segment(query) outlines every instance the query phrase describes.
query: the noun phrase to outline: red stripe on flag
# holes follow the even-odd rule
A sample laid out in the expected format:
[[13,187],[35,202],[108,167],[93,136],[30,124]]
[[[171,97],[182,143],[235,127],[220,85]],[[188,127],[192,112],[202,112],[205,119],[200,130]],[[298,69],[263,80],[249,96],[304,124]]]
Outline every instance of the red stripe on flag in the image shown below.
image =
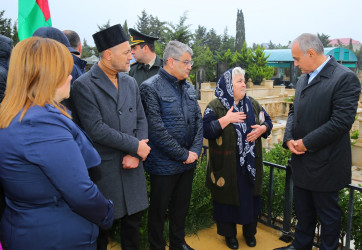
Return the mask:
[[48,2],[48,0],[36,0],[37,3],[42,11],[45,18],[45,22],[46,21],[52,16],[50,16],[50,12]]

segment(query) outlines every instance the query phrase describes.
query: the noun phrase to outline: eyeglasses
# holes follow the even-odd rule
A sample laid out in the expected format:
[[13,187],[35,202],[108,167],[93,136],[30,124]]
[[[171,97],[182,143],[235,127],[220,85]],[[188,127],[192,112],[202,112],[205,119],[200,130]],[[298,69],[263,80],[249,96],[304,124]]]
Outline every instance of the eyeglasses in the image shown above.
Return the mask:
[[181,62],[185,64],[185,66],[189,66],[187,65],[193,66],[194,62],[192,61],[185,60],[185,61],[180,60],[175,58],[172,58],[175,60]]

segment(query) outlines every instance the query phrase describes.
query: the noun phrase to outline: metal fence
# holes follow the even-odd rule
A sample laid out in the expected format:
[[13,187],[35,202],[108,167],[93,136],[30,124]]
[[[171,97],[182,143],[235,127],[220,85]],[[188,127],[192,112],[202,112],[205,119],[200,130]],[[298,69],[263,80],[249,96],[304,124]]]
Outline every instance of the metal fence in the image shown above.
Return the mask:
[[[284,166],[264,161],[264,166],[270,167],[269,194],[268,192],[267,220],[260,219],[261,222],[273,228],[280,230],[283,234],[279,239],[285,242],[289,242],[292,241],[292,213],[293,191],[293,184],[291,172],[291,166],[289,161],[288,166]],[[284,201],[283,222],[282,227],[272,224],[272,210],[274,187],[274,172],[275,168],[284,170],[286,171]],[[354,186],[356,185],[348,185],[349,193],[348,213],[347,220],[346,240],[345,247],[346,250],[350,249],[351,236],[352,222],[352,218],[354,206],[354,201],[355,191],[362,193],[362,187]]]

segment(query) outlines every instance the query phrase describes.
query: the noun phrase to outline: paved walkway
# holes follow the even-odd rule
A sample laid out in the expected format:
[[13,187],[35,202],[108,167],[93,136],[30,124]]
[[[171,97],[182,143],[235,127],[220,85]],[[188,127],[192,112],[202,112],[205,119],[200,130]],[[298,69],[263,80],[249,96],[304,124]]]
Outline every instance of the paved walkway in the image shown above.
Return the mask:
[[[256,247],[252,248],[248,247],[245,242],[241,232],[242,232],[241,226],[238,226],[238,233],[237,238],[239,242],[239,249],[268,250],[288,245],[289,243],[282,242],[279,239],[281,232],[266,226],[258,222],[258,227],[256,237],[257,243]],[[185,241],[192,247],[196,250],[229,250],[225,242],[224,237],[217,235],[216,230],[216,225],[209,228],[199,231],[197,235],[187,236]],[[116,243],[110,243],[108,247],[109,250],[121,250],[120,246]],[[168,250],[168,247],[165,249]]]

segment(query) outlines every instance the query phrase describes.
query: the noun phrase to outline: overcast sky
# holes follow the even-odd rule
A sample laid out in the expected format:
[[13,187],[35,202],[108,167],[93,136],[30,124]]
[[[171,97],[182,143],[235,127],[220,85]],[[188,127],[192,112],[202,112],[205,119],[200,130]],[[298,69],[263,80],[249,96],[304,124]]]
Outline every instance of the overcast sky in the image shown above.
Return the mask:
[[[90,45],[94,45],[92,34],[98,30],[97,25],[104,25],[109,19],[111,25],[119,23],[123,25],[124,21],[127,20],[129,28],[134,27],[143,10],[149,15],[157,16],[159,20],[177,24],[184,11],[188,12],[186,24],[191,26],[194,31],[199,25],[204,26],[209,30],[213,27],[220,36],[227,27],[229,35],[235,36],[237,9],[242,9],[244,15],[246,35],[246,40],[249,46],[255,43],[262,43],[272,41],[273,43],[285,45],[299,35],[306,32],[313,33],[323,33],[329,35],[331,39],[336,38],[345,38],[349,37],[362,42],[362,0],[250,0],[219,0],[215,1],[191,0],[129,0],[125,1],[113,0],[92,1],[88,0],[49,0],[49,4],[53,27],[61,29],[71,29],[77,31],[81,38],[85,38]],[[0,10],[5,10],[4,17],[16,20],[18,13],[18,0],[1,0]]]

